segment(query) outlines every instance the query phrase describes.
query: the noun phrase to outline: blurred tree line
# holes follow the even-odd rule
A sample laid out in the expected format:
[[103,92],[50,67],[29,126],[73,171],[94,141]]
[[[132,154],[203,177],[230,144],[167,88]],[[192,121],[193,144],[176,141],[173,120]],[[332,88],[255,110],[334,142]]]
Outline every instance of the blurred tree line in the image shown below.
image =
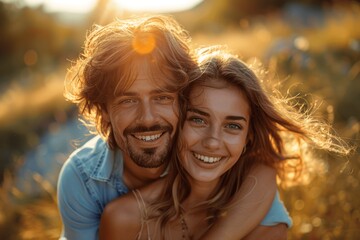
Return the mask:
[[[296,5],[306,6],[308,10],[316,9],[320,10],[328,6],[341,5],[347,5],[360,2],[360,0],[254,0],[250,1],[242,0],[224,0],[220,1],[214,0],[206,0],[191,10],[173,14],[178,18],[179,18],[186,28],[191,31],[206,30],[214,31],[214,28],[210,29],[206,26],[213,25],[218,26],[224,26],[231,27],[229,26],[241,27],[241,22],[245,19],[254,18],[274,14],[274,12],[278,12],[289,6]],[[309,16],[302,16],[305,18]]]
[[27,70],[40,71],[49,72],[61,64],[64,64],[69,57],[74,57],[80,51],[81,41],[84,37],[82,32],[72,26],[67,26],[58,22],[51,14],[45,12],[43,7],[34,8],[24,7],[20,8],[16,5],[11,3],[5,3],[0,1],[0,26],[2,30],[0,41],[0,60],[1,84],[7,83],[20,73]]
[[[60,104],[46,103],[48,107],[39,110],[42,106],[33,106],[35,101],[41,101],[33,98],[35,91],[39,92],[37,98],[41,98],[41,93],[46,100],[46,88],[42,89],[43,85],[48,83],[50,76],[66,68],[69,64],[68,60],[76,57],[80,51],[84,37],[85,26],[74,26],[61,23],[51,14],[45,12],[42,6],[36,8],[20,7],[16,3],[0,2],[0,26],[1,30],[0,47],[0,150],[0,183],[2,183],[5,171],[13,172],[17,163],[29,148],[36,146],[38,136],[47,130],[46,123],[53,119],[58,109],[50,109]],[[60,84],[59,93],[63,89]]]

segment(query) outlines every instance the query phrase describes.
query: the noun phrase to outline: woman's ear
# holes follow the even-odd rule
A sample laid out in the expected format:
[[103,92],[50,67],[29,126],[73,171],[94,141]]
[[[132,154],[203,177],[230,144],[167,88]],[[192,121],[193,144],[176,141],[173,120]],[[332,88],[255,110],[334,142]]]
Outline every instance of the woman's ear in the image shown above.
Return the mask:
[[252,128],[250,127],[248,131],[246,142],[246,145],[250,144],[253,140],[254,138],[254,133]]
[[246,142],[246,143],[243,148],[242,155],[247,151],[247,147],[248,147],[250,146],[253,139],[253,131],[249,130],[247,135]]

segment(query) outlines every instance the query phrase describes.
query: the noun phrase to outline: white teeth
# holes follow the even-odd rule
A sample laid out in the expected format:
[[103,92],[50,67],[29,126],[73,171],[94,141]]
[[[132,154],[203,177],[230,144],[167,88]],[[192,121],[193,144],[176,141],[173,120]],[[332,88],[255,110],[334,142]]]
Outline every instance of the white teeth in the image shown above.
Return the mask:
[[220,161],[221,157],[213,157],[202,155],[195,153],[194,152],[194,156],[198,159],[206,163],[214,163]]
[[160,139],[161,133],[158,134],[145,136],[137,136],[135,135],[136,138],[143,141],[147,142],[157,140],[159,137]]

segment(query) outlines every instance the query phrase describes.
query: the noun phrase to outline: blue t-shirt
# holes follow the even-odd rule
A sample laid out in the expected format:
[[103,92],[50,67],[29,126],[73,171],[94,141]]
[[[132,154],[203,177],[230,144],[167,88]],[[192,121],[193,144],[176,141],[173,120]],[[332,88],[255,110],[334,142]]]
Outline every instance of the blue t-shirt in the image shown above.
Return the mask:
[[[93,240],[98,239],[98,229],[100,222],[101,215],[107,203],[116,198],[127,193],[128,189],[124,183],[122,178],[123,170],[123,160],[121,151],[114,151],[110,150],[105,142],[98,136],[96,136],[72,154],[63,166],[59,176],[58,185],[58,205],[63,224],[62,239],[75,240]],[[278,194],[276,194],[271,208],[261,224],[267,226],[275,225],[278,223],[285,223],[291,227],[291,220],[283,204],[280,200]]]

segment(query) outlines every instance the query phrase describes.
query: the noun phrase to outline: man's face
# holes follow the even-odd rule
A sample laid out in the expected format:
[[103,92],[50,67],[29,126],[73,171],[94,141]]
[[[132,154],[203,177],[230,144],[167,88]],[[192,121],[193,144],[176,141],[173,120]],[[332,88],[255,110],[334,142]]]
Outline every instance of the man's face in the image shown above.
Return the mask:
[[125,160],[128,159],[134,161],[138,166],[146,168],[156,168],[161,166],[169,158],[178,121],[179,110],[178,101],[178,92],[166,92],[160,89],[166,89],[163,74],[150,75],[146,65],[139,69],[137,77],[131,87],[126,90],[122,93],[115,96],[107,105],[108,116],[112,126],[116,142],[119,147],[123,152]]

